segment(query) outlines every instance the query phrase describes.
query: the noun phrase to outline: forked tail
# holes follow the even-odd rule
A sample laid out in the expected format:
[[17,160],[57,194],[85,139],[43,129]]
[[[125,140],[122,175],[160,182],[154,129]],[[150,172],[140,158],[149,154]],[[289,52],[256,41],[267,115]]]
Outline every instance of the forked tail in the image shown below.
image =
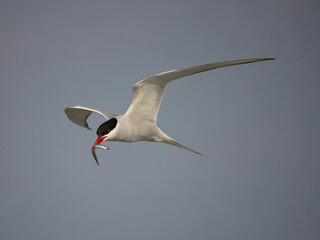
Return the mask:
[[169,139],[163,142],[177,147],[178,147],[191,152],[198,154],[202,156],[206,156],[202,154],[187,147],[182,145],[183,144],[181,144],[170,138],[171,139]]

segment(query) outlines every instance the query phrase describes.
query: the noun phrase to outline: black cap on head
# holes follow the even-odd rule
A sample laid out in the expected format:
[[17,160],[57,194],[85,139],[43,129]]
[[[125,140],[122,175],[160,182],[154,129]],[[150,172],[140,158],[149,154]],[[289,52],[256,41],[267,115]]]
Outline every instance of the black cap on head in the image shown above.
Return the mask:
[[98,129],[97,130],[97,134],[100,139],[103,136],[107,134],[115,128],[117,124],[117,119],[115,118],[113,118],[109,120],[100,125]]

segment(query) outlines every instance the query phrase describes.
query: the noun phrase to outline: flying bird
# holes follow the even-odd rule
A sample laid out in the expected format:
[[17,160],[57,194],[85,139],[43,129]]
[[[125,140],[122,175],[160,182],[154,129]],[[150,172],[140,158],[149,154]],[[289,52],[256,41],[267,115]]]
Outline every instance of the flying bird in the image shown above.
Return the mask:
[[274,58],[254,58],[250,59],[246,59],[207,64],[180,69],[163,72],[144,79],[138,82],[133,85],[133,97],[132,102],[125,114],[121,115],[105,110],[99,110],[80,106],[66,107],[65,112],[68,118],[74,123],[91,130],[88,125],[87,120],[92,113],[96,113],[101,115],[107,120],[99,126],[96,132],[98,137],[91,149],[94,159],[99,166],[99,163],[95,152],[95,148],[106,149],[110,148],[100,144],[104,141],[110,141],[133,142],[142,141],[161,142],[175,146],[200,155],[202,154],[187,147],[177,142],[162,131],[157,125],[157,116],[164,93],[165,88],[168,83],[174,80],[187,76],[223,67],[269,60],[274,60]]

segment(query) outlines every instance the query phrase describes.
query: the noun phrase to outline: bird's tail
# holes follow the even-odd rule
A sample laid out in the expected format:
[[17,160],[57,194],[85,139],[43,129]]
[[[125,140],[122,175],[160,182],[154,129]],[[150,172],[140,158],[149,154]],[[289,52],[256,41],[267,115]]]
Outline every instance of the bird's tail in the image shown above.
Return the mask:
[[189,148],[185,146],[184,146],[181,144],[170,138],[170,139],[165,140],[164,143],[165,143],[178,147],[191,152],[198,154],[202,156],[206,156],[202,154]]

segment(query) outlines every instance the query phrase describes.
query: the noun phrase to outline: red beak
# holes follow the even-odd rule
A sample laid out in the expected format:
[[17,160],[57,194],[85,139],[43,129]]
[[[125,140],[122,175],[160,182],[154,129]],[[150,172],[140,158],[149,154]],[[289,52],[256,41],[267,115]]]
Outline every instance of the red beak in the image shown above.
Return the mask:
[[93,146],[94,148],[95,146],[95,145],[99,144],[107,138],[107,136],[105,137],[98,138],[100,137],[98,137]]

